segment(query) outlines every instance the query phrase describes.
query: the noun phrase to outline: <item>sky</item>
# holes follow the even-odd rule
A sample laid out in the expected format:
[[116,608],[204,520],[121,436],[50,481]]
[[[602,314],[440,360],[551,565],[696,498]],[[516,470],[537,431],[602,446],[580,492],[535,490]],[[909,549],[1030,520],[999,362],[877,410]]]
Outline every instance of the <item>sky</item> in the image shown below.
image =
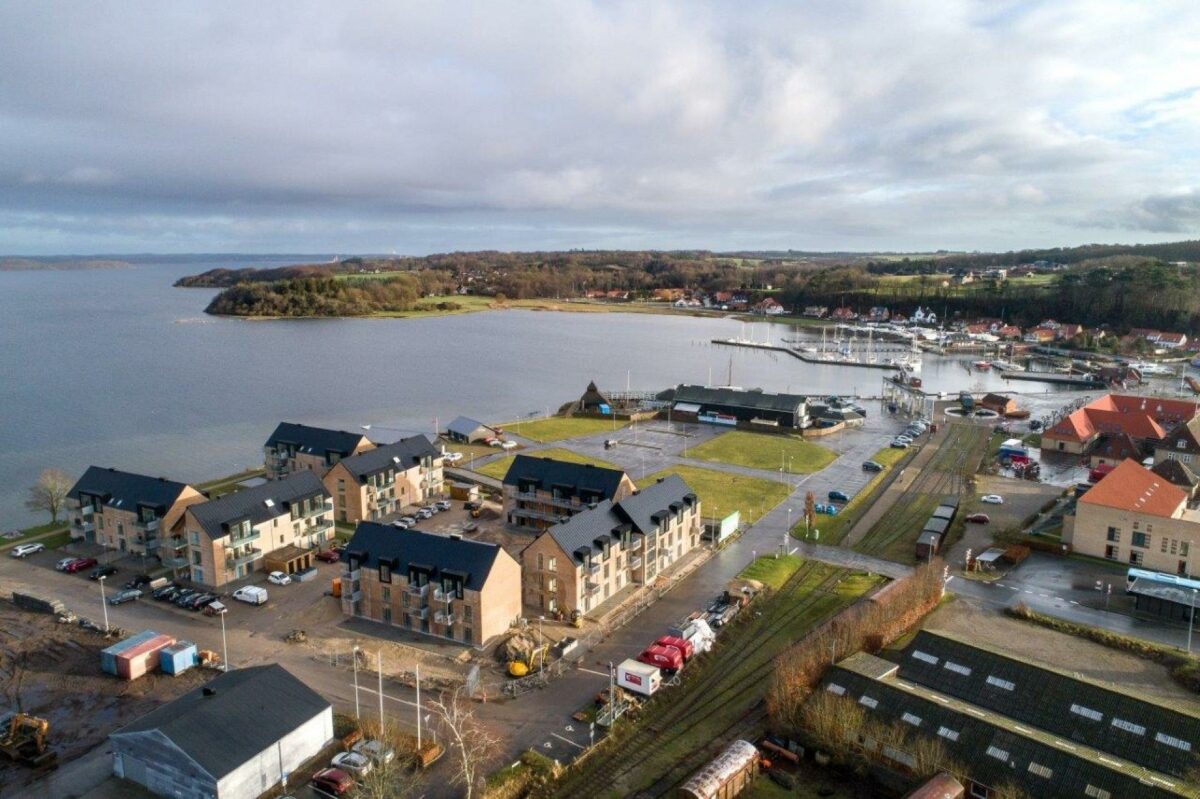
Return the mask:
[[480,249],[657,248],[847,250],[977,250],[1200,238],[1200,5],[1193,0],[973,1],[640,2],[173,2],[70,3],[42,1],[0,3],[0,254],[245,252],[424,253]]

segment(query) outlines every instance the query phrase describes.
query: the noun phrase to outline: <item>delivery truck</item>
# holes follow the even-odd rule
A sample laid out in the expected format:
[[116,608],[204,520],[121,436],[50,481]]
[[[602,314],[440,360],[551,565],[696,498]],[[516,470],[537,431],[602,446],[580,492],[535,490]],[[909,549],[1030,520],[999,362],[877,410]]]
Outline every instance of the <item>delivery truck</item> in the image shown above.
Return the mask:
[[617,685],[624,689],[647,697],[651,696],[661,687],[662,681],[661,671],[658,667],[631,659],[627,659],[618,665],[617,672]]

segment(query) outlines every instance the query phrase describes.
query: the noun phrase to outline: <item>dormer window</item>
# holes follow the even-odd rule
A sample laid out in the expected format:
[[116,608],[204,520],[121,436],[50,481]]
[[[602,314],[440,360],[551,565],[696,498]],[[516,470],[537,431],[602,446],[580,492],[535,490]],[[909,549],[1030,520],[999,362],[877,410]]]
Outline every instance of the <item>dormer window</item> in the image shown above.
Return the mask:
[[1185,439],[1179,439],[1176,445],[1178,449],[1183,450],[1187,448],[1187,443]]

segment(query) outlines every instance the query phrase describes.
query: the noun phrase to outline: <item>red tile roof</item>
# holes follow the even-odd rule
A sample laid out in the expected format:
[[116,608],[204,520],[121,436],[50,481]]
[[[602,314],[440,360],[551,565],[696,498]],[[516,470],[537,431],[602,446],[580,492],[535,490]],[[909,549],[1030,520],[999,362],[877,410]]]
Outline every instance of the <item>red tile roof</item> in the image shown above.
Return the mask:
[[1173,517],[1185,503],[1187,498],[1186,492],[1131,459],[1127,459],[1105,476],[1077,501],[1081,504],[1101,506],[1167,518]]
[[1163,439],[1170,429],[1197,416],[1199,406],[1193,402],[1152,397],[1112,394],[1108,394],[1097,399],[1066,417],[1046,431],[1044,438],[1085,443],[1100,433],[1129,435],[1136,439]]

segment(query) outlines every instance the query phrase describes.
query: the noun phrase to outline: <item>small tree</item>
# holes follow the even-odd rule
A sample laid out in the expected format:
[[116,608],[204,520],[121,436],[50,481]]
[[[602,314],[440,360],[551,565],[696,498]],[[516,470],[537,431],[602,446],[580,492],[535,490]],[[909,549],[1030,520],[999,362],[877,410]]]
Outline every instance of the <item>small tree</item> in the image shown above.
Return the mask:
[[438,699],[429,701],[429,705],[441,720],[452,759],[451,783],[462,786],[464,799],[471,799],[482,786],[486,775],[486,763],[496,754],[499,740],[485,729],[476,718],[464,688],[460,687],[453,691],[443,693]]
[[60,470],[51,468],[43,470],[39,476],[37,482],[29,488],[30,495],[25,505],[32,510],[48,512],[51,516],[51,523],[57,523],[59,514],[62,510],[68,493],[74,482],[64,473]]
[[364,799],[401,799],[415,794],[421,784],[421,771],[410,768],[412,758],[418,756],[415,752],[415,739],[411,735],[402,732],[392,725],[386,725],[380,731],[378,721],[361,720],[359,725],[365,739],[381,741],[397,753],[390,763],[376,763],[371,771],[359,778],[355,795]]

